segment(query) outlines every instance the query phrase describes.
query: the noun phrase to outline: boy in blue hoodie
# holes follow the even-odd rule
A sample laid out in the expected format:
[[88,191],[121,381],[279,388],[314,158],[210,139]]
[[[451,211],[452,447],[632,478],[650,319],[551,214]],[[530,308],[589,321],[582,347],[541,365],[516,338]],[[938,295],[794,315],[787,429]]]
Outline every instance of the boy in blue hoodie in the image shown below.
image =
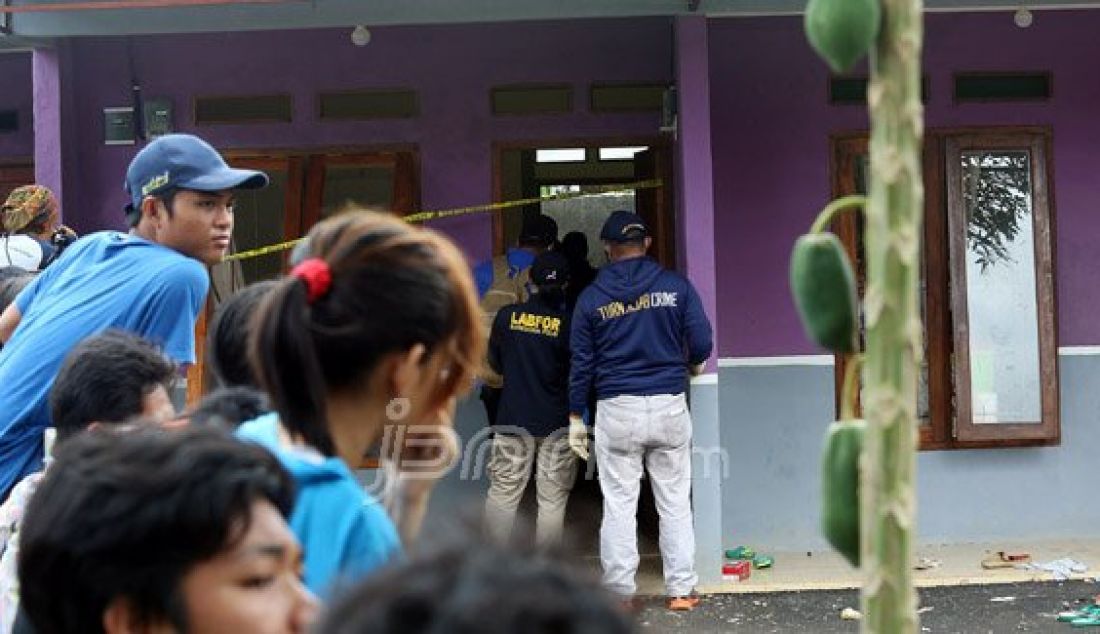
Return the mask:
[[599,538],[604,585],[628,599],[636,592],[635,576],[639,561],[636,537],[636,513],[643,468],[648,470],[660,518],[660,542],[669,609],[692,610],[700,601],[693,591],[698,578],[694,568],[694,536],[690,501],[692,428],[685,395],[689,374],[700,373],[712,350],[712,330],[695,289],[685,277],[667,270],[645,254],[651,242],[646,225],[639,215],[622,210],[611,213],[600,234],[611,261],[579,297],[571,325],[570,445],[582,459],[588,459],[588,433],[581,416],[591,385],[597,393],[595,447],[605,508]]

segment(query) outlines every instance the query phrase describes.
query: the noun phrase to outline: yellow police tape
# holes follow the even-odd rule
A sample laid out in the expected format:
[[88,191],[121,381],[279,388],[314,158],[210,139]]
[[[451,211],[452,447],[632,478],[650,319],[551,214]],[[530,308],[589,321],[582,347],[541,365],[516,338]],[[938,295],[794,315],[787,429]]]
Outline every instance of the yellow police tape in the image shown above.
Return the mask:
[[[543,202],[584,198],[598,195],[658,188],[663,185],[662,179],[647,179],[633,182],[586,187],[586,192],[567,192],[544,196],[442,210],[416,212],[402,217],[406,222],[419,223],[442,218],[515,208]],[[292,240],[225,256],[224,261],[236,261],[254,258],[291,249],[305,238],[298,238]]]

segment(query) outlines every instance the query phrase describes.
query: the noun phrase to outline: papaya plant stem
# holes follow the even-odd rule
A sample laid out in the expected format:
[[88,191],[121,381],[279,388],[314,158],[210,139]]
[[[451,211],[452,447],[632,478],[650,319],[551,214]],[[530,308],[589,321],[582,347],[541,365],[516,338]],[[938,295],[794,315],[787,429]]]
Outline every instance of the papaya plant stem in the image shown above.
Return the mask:
[[866,336],[866,361],[863,368],[864,412],[867,423],[860,484],[861,512],[861,537],[863,632],[881,634],[914,634],[920,631],[912,576],[913,544],[916,520],[915,463],[918,425],[916,417],[917,375],[923,346],[918,297],[923,190],[921,168],[923,121],[920,84],[922,33],[922,0],[882,0],[882,19],[880,33],[871,54],[868,99],[870,119],[870,194],[866,210],[865,245],[868,283],[864,301]]
[[863,362],[863,356],[860,354],[851,354],[846,356],[846,362],[845,373],[841,396],[842,400],[841,405],[841,420],[852,420],[856,418],[856,409],[855,404],[859,388],[859,382],[857,378]]
[[832,201],[819,213],[812,226],[810,232],[813,233],[820,233],[826,230],[833,220],[836,215],[843,211],[857,207],[864,208],[867,202],[867,197],[862,195],[848,195]]

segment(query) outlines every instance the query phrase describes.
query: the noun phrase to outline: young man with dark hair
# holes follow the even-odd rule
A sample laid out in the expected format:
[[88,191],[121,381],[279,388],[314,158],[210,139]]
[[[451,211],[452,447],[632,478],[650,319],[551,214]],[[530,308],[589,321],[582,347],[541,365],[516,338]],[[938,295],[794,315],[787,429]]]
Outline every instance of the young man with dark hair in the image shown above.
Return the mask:
[[530,276],[536,290],[526,302],[506,306],[498,312],[491,331],[488,354],[490,367],[503,377],[502,393],[488,470],[490,482],[485,511],[488,533],[499,543],[507,543],[513,528],[516,512],[534,470],[538,504],[535,541],[540,547],[561,547],[566,505],[576,477],[576,457],[569,447],[567,434],[568,410],[567,388],[569,375],[569,319],[566,309],[566,289],[569,278],[568,262],[561,253],[550,251],[539,255],[531,267]]
[[642,473],[647,470],[660,518],[660,544],[669,609],[690,611],[700,603],[694,591],[698,578],[694,567],[695,546],[691,507],[691,451],[692,425],[685,394],[690,374],[698,374],[712,351],[712,330],[697,293],[690,281],[646,256],[651,240],[647,226],[638,214],[623,209],[610,214],[600,233],[611,262],[600,270],[595,281],[580,296],[573,316],[571,338],[572,361],[569,393],[570,443],[581,458],[588,459],[588,433],[581,416],[593,384],[597,395],[595,443],[604,510],[600,533],[600,553],[606,587],[628,599],[635,594],[638,560],[636,516]]
[[105,231],[88,235],[74,243],[62,258],[37,277],[0,316],[0,340],[5,344],[0,356],[0,499],[6,497],[15,481],[41,467],[43,429],[49,425],[47,394],[66,353],[86,337],[112,327],[133,332],[162,346],[169,358],[181,365],[194,363],[194,325],[210,284],[205,266],[219,262],[229,247],[233,223],[233,189],[264,187],[268,178],[260,172],[230,168],[214,148],[195,136],[178,134],[159,137],[139,152],[127,169],[126,186],[131,201],[126,210],[131,233]]
[[156,346],[132,334],[116,330],[110,330],[85,340],[76,346],[62,364],[49,396],[51,416],[59,440],[67,439],[95,424],[119,424],[136,417],[159,423],[172,418],[175,412],[169,394],[176,378],[176,366],[164,356]]
[[[175,366],[154,346],[134,335],[119,331],[107,331],[85,340],[76,346],[63,363],[50,395],[51,411],[59,442],[63,442],[90,427],[119,425],[137,417],[151,423],[161,423],[173,417],[174,409],[168,395],[175,378]],[[26,506],[40,484],[44,474],[39,472],[26,476],[14,487],[10,496],[0,507],[0,633],[10,632],[20,597],[16,572],[16,564],[20,547],[20,530]]]
[[121,434],[102,429],[74,438],[58,448],[55,460],[26,512],[19,575],[26,614],[38,634],[165,632],[261,634],[306,632],[317,604],[301,582],[301,551],[285,520],[294,502],[293,481],[274,456],[258,446],[239,442],[217,430],[198,428],[179,431],[140,429]]
[[318,634],[421,634],[477,632],[481,634],[630,634],[633,626],[602,589],[580,572],[545,554],[526,556],[502,550],[466,544],[435,552],[421,552],[412,559],[370,578],[333,605],[316,630]]

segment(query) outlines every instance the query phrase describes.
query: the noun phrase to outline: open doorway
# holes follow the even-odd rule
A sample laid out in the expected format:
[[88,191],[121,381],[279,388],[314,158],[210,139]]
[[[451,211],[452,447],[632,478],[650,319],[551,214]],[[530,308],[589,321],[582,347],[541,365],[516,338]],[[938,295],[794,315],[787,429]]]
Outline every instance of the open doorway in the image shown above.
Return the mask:
[[[494,254],[501,254],[516,242],[525,216],[541,213],[554,217],[559,227],[559,238],[572,231],[585,233],[589,247],[589,262],[597,268],[606,262],[599,239],[600,228],[612,210],[625,209],[639,213],[646,221],[653,233],[654,244],[650,254],[665,266],[674,267],[676,263],[672,198],[673,186],[669,145],[663,137],[649,138],[503,143],[495,144],[494,167],[495,200],[504,201],[542,197],[551,195],[592,192],[592,196],[560,200],[550,200],[506,211],[494,217]],[[659,178],[662,186],[629,191],[605,192],[607,186]]]
[[[601,227],[610,213],[619,209],[634,211],[645,219],[653,235],[653,245],[649,254],[670,269],[676,265],[671,146],[665,138],[650,137],[505,143],[494,145],[494,187],[496,201],[510,201],[567,193],[594,193],[583,198],[543,201],[519,208],[513,208],[494,216],[494,254],[501,254],[516,243],[525,216],[541,213],[551,216],[558,224],[560,239],[573,230],[582,232],[587,238],[589,263],[598,268],[607,262],[599,237]],[[599,550],[599,529],[602,516],[602,497],[594,471],[586,474],[582,463],[567,509],[566,529],[571,546],[583,555],[596,555]],[[650,487],[644,480],[638,510],[639,554],[658,555],[658,518]],[[530,535],[536,508],[533,493],[534,485],[530,483],[516,523],[524,534]],[[627,191],[605,192],[608,186],[656,179],[661,180],[661,186]]]

